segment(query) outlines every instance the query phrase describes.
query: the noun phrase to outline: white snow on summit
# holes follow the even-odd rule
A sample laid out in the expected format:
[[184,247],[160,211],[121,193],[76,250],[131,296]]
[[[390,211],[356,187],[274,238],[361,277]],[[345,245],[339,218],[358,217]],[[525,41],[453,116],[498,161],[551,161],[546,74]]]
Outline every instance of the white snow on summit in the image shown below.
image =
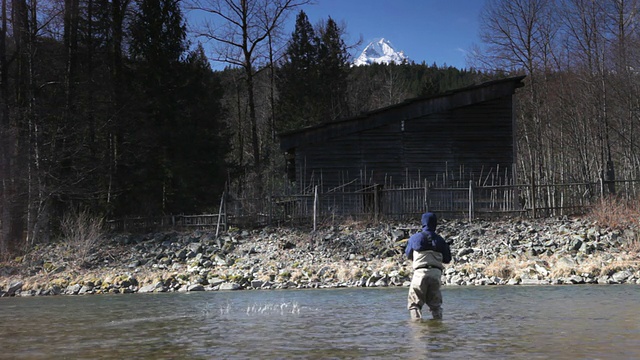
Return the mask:
[[369,65],[374,63],[385,64],[395,63],[400,64],[409,60],[402,51],[396,51],[389,40],[382,38],[373,41],[367,45],[358,58],[354,61],[353,65],[357,66],[364,65]]

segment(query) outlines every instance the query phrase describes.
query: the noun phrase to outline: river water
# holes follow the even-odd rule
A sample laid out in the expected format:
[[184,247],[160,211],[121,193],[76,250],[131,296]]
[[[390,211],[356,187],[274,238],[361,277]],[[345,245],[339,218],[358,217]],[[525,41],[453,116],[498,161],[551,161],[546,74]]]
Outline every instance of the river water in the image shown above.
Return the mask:
[[406,309],[407,288],[369,288],[209,292],[15,298],[0,299],[0,359],[100,358],[173,359],[431,359],[443,358],[504,359],[640,359],[640,285],[574,285],[569,286],[544,286],[444,287],[444,320],[412,322]]

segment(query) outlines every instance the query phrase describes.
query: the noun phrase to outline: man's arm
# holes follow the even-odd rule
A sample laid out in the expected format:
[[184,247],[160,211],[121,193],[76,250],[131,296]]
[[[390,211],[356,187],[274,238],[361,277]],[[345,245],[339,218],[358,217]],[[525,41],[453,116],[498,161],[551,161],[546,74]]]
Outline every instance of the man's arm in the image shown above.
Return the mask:
[[446,264],[450,263],[451,261],[451,249],[449,249],[449,245],[446,245],[446,242],[445,244],[445,252],[442,253],[442,262]]
[[411,237],[410,237],[406,244],[405,253],[406,257],[410,260],[413,260],[413,253],[412,240],[413,236]]
[[451,259],[451,255],[450,248],[446,241],[442,237],[438,235],[437,244],[437,251],[438,251],[442,254],[443,258],[442,262],[446,264],[450,263]]

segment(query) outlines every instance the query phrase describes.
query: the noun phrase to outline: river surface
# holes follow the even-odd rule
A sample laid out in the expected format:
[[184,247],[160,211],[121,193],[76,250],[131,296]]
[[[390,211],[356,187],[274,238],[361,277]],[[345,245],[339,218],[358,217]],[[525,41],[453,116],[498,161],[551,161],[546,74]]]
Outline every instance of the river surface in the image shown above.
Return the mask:
[[444,287],[444,320],[412,322],[406,309],[407,288],[369,288],[208,292],[14,298],[0,299],[0,358],[5,359],[125,359],[428,359],[640,359],[640,285],[573,285],[569,286],[544,286]]

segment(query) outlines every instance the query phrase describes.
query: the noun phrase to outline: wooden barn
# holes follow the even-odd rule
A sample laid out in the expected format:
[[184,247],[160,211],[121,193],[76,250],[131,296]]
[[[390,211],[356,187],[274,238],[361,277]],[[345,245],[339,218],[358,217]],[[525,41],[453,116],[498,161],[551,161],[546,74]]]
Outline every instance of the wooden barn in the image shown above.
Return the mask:
[[513,98],[516,89],[523,86],[524,75],[470,86],[429,97],[409,99],[399,104],[376,110],[354,117],[286,133],[280,136],[281,148],[287,154],[289,179],[295,182],[303,193],[317,185],[321,192],[330,192],[351,183],[365,188],[373,185],[385,187],[399,186],[417,180],[435,181],[448,178],[459,180],[473,179],[493,172],[498,176],[511,177],[515,161]]

